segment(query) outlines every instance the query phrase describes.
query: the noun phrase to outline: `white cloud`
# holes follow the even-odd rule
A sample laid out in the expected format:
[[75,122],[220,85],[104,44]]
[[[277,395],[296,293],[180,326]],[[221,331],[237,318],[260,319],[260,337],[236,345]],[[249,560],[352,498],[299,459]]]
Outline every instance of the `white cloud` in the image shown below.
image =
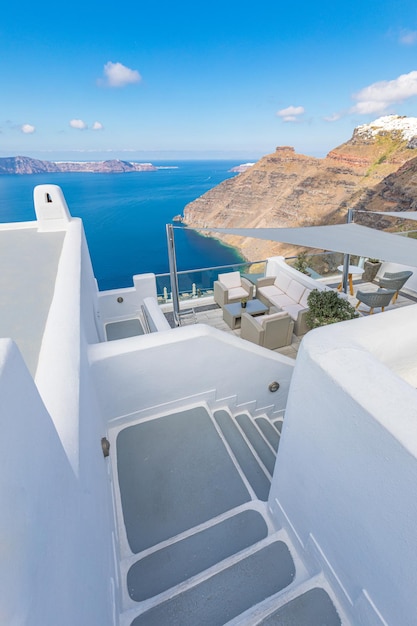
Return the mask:
[[341,113],[333,113],[333,114],[329,116],[325,116],[323,119],[328,122],[334,122],[339,120],[344,115]]
[[36,129],[33,125],[27,124],[23,124],[21,127],[21,131],[25,134],[30,134],[34,133]]
[[275,114],[286,122],[294,122],[299,120],[297,116],[301,115],[305,112],[304,107],[300,106],[296,107],[292,105],[288,107],[280,110]]
[[103,126],[101,122],[95,121],[92,126],[92,130],[103,130]]
[[405,29],[400,32],[399,38],[399,42],[402,44],[407,45],[413,45],[417,43],[417,31],[413,31],[406,29]]
[[87,125],[83,120],[79,119],[74,119],[70,120],[69,124],[72,128],[80,130],[85,130],[87,127]]
[[417,71],[413,71],[409,73],[401,75],[397,78],[389,81],[382,81],[374,83],[356,93],[353,97],[358,103],[350,109],[351,113],[367,114],[380,113],[384,112],[391,104],[402,102],[407,99],[417,95]]
[[104,69],[105,80],[100,80],[98,84],[104,84],[110,87],[123,87],[129,84],[140,82],[142,78],[138,71],[129,68],[118,62],[114,63],[109,61],[109,62],[105,64]]

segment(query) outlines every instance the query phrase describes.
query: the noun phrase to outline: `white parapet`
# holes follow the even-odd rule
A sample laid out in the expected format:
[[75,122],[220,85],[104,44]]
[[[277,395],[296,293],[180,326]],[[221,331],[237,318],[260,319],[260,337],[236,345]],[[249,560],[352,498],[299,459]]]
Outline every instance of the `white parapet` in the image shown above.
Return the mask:
[[321,567],[329,578],[340,601],[354,624],[417,624],[417,610],[414,598],[414,579],[411,573],[417,568],[417,545],[415,539],[417,516],[417,394],[415,386],[417,331],[415,321],[416,307],[407,307],[396,311],[336,324],[310,332],[304,339],[300,348],[290,390],[283,431],[273,479],[269,504],[274,517],[294,538],[310,567]]

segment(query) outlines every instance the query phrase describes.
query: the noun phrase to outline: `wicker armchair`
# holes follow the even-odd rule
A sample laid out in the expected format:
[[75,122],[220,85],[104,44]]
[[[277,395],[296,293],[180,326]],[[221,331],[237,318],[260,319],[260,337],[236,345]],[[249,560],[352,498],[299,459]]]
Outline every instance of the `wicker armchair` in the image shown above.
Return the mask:
[[394,290],[395,292],[392,301],[393,305],[396,301],[400,290],[404,285],[407,280],[412,276],[413,272],[411,271],[403,271],[399,272],[391,273],[386,271],[383,276],[379,278],[377,282],[380,287]]
[[241,338],[267,348],[274,350],[291,344],[294,325],[294,321],[287,312],[282,311],[266,315],[262,315],[254,317],[247,313],[243,313],[241,319]]
[[214,300],[221,308],[226,304],[237,302],[245,298],[248,299],[253,299],[255,286],[249,281],[240,275],[241,274],[237,271],[227,273],[218,275],[218,280],[214,282]]
[[383,313],[385,307],[389,305],[392,299],[396,292],[392,289],[379,289],[374,292],[363,292],[359,290],[357,291],[356,296],[358,300],[356,307],[357,310],[359,306],[362,303],[370,307],[369,314],[373,314],[375,308],[381,308]]

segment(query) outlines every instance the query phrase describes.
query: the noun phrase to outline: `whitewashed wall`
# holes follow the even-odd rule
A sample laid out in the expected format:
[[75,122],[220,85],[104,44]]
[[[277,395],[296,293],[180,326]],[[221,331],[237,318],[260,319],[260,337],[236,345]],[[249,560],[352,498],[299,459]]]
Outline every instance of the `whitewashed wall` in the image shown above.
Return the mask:
[[310,332],[303,341],[293,376],[280,447],[274,474],[269,505],[278,523],[287,529],[304,552],[312,568],[320,562],[354,624],[417,624],[414,572],[417,566],[417,543],[415,539],[417,519],[417,391],[387,366],[391,362],[399,363],[408,339],[411,344],[405,355],[416,354],[417,332],[415,328],[416,307],[409,308],[337,324]]
[[0,499],[1,503],[0,526],[1,547],[0,570],[0,625],[13,625],[72,626],[77,625],[105,626],[113,624],[112,590],[115,573],[111,553],[111,526],[106,494],[107,468],[94,427],[84,419],[80,434],[89,450],[81,453],[79,475],[74,473],[53,423],[44,406],[31,377],[15,344],[8,340],[0,340],[0,406],[1,426],[0,449]]
[[[103,415],[108,420],[150,407],[172,403],[182,398],[192,398],[213,390],[217,399],[235,396],[238,404],[255,401],[259,407],[274,405],[276,412],[284,408],[294,364],[293,360],[263,349],[233,336],[204,325],[194,325],[138,337],[89,346],[89,352],[92,371]],[[268,390],[268,384],[274,381],[280,382],[281,386],[278,392],[273,393]]]
[[71,626],[77,625],[108,626],[116,624],[118,612],[118,567],[116,563],[114,515],[111,506],[111,488],[109,467],[101,448],[101,439],[107,433],[96,401],[87,360],[87,342],[98,341],[97,310],[97,290],[81,221],[71,218],[60,188],[53,185],[36,187],[34,194],[38,229],[44,231],[65,230],[66,234],[57,273],[54,294],[45,329],[34,383],[15,345],[9,340],[0,341],[0,420],[2,431],[0,446],[0,499],[1,503],[0,534],[2,553],[0,560],[0,624],[14,625]]
[[105,324],[109,320],[118,320],[138,316],[144,300],[149,297],[157,299],[156,280],[155,275],[150,273],[133,276],[133,280],[134,286],[128,288],[108,290],[98,294],[98,304],[100,311],[101,324]]

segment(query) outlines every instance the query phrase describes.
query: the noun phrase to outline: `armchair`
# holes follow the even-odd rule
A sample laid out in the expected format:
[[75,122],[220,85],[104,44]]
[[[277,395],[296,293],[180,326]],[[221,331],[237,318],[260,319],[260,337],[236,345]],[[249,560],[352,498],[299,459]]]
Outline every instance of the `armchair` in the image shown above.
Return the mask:
[[214,282],[214,299],[217,304],[222,307],[226,304],[237,302],[245,298],[252,299],[254,294],[254,285],[249,281],[240,275],[238,271],[218,275],[218,280]]
[[382,312],[384,312],[384,308],[389,305],[395,294],[395,290],[391,289],[379,289],[374,292],[363,292],[359,290],[357,291],[356,295],[358,302],[355,308],[358,309],[359,305],[362,303],[370,307],[369,314],[373,314],[375,308],[381,307]]
[[274,314],[253,317],[247,313],[243,313],[241,319],[241,338],[272,350],[286,346],[291,344],[294,325],[294,321],[287,312],[283,311]]
[[398,297],[400,289],[404,286],[405,282],[412,276],[413,272],[411,271],[402,271],[393,273],[385,272],[383,276],[379,278],[377,282],[380,287],[394,290],[395,292],[392,301],[393,305],[395,303]]

